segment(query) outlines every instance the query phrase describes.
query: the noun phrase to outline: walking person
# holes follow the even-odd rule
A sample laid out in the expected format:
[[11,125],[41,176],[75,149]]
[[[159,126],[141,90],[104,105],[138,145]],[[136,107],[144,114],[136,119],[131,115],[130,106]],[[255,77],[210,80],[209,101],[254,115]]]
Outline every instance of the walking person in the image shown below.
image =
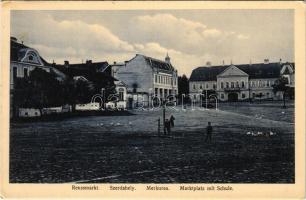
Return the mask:
[[174,121],[175,119],[173,115],[172,114],[170,118],[170,122],[172,129],[174,126]]
[[205,142],[207,142],[209,140],[210,143],[212,138],[212,133],[213,129],[211,125],[211,122],[208,122],[208,126],[206,128],[206,135]]
[[165,122],[165,126],[167,134],[170,135],[171,131],[171,125],[169,119],[166,119]]

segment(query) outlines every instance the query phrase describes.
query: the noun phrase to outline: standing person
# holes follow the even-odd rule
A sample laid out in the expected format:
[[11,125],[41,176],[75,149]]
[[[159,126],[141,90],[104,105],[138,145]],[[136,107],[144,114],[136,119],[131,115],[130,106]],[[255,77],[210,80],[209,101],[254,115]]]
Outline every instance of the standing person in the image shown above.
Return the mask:
[[213,129],[211,125],[211,122],[208,122],[208,126],[206,128],[206,136],[205,141],[206,143],[209,139],[209,142],[211,142],[212,134]]
[[171,115],[170,120],[171,127],[174,127],[174,121],[175,119],[173,115]]
[[167,134],[170,135],[171,131],[171,127],[169,119],[166,119],[165,122],[165,126]]

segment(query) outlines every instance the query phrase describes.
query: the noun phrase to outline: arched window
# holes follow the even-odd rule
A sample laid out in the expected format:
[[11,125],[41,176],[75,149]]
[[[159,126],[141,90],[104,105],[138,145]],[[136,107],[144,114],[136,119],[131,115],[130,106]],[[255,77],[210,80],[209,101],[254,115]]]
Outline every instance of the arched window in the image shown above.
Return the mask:
[[224,87],[224,83],[222,81],[221,83],[221,89],[225,88]]

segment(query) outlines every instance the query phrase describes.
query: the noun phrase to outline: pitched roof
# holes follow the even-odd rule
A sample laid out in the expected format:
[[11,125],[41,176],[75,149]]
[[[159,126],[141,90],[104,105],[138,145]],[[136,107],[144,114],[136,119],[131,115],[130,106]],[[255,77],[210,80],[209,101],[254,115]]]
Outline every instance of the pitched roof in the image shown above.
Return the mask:
[[190,81],[216,81],[217,79],[217,75],[223,72],[228,66],[215,66],[213,67],[199,67],[193,70],[191,75],[190,77]]
[[104,72],[97,71],[90,67],[71,67],[71,64],[67,69],[64,65],[60,65],[52,64],[52,66],[60,71],[66,75],[72,78],[76,76],[82,76],[91,81],[96,82],[100,80],[98,79],[103,79],[113,81],[118,80],[116,79]]
[[[267,63],[269,64],[262,63],[259,63],[255,64],[251,64],[233,65],[235,66],[241,70],[248,74],[250,79],[269,78],[278,78],[280,75],[281,66],[288,63],[279,64],[281,63]],[[224,71],[227,68],[232,65],[225,65],[223,66],[199,67],[193,70],[191,75],[190,77],[190,81],[216,81],[217,79],[217,75]],[[294,68],[294,63],[290,63],[291,64]]]
[[[22,51],[22,49],[26,49],[28,48],[33,49],[23,44],[18,42],[15,40],[11,39],[10,42],[10,61],[20,61],[21,58],[23,58],[26,51]],[[40,56],[39,56],[41,60],[42,61],[44,66],[50,66],[50,64],[44,59]]]
[[108,62],[104,61],[106,62],[90,62],[75,64],[69,64],[69,68],[79,69],[81,70],[85,69],[83,70],[93,69],[97,71],[102,72],[109,66]]
[[10,44],[10,60],[13,61],[19,61],[20,53],[19,55],[20,50],[25,48],[29,48],[29,47],[23,44],[19,43],[16,41],[11,39]]
[[161,70],[170,71],[174,71],[174,67],[170,64],[172,63],[168,63],[164,61],[160,60],[150,57],[142,55],[146,61],[151,67],[156,68]]

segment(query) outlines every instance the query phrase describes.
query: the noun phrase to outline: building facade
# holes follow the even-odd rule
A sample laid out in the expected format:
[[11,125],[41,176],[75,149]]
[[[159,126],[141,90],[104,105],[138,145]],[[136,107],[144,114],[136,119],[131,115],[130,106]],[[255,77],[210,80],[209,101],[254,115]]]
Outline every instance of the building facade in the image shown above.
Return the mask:
[[44,60],[40,55],[38,51],[19,42],[15,39],[17,38],[11,37],[10,44],[10,102],[11,100],[10,107],[10,117],[17,116],[23,116],[24,113],[32,113],[30,112],[19,112],[19,108],[15,104],[13,101],[14,97],[15,85],[17,79],[27,78],[33,70],[38,68],[46,71],[46,72],[55,74],[57,80],[62,81],[66,78],[65,74],[61,72],[55,68],[49,63]]
[[294,88],[294,63],[271,63],[266,59],[264,63],[241,65],[235,65],[209,66],[199,67],[193,70],[190,78],[189,85],[190,96],[192,100],[198,101],[208,93],[210,95],[214,95],[221,101],[238,101],[262,99],[282,99],[280,92],[274,93],[273,90],[273,86],[280,77],[285,77],[288,82],[287,86]]
[[38,51],[23,44],[18,42],[16,38],[12,37],[11,40],[10,71],[10,89],[14,89],[14,83],[17,78],[22,78],[30,76],[30,72],[37,68],[43,69],[47,72],[51,73],[51,72],[56,74],[58,80],[63,80],[65,77],[65,75],[55,68],[50,64],[43,59],[39,54]]
[[172,65],[170,61],[170,57],[167,55],[164,61],[138,54],[136,56],[123,64],[118,65],[114,65],[113,72],[115,78],[121,81],[126,84],[127,88],[127,97],[128,107],[131,108],[141,106],[148,106],[152,98],[157,97],[161,100],[165,99],[171,95],[177,95],[178,91],[177,75],[177,71]]

